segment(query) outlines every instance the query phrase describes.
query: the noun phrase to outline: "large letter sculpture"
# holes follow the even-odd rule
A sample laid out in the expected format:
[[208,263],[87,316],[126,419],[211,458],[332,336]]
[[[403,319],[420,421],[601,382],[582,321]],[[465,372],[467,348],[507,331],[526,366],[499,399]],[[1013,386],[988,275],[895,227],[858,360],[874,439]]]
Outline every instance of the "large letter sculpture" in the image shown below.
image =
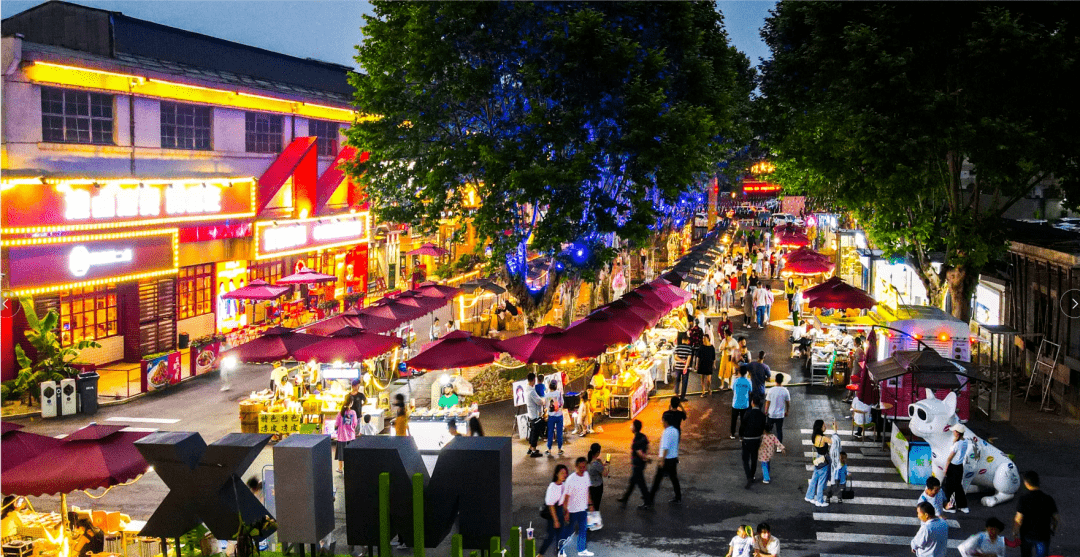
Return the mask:
[[332,470],[331,441],[327,435],[309,434],[292,434],[277,444],[273,450],[274,472],[282,480],[275,485],[275,501],[279,540],[284,543],[317,543],[333,531],[335,526]]
[[[1021,485],[1017,468],[1007,455],[968,429],[965,435],[970,447],[964,459],[964,478],[962,484],[965,489],[971,484],[993,488],[997,493],[980,499],[985,506],[991,507],[1013,498]],[[913,433],[926,440],[931,447],[934,475],[943,481],[953,438],[952,428],[960,422],[955,414],[956,394],[952,392],[942,400],[938,400],[931,389],[926,389],[927,398],[909,405],[910,428]]]
[[[135,442],[137,449],[171,490],[141,530],[139,535],[163,538],[179,537],[202,523],[206,524],[216,538],[224,540],[235,539],[239,530],[239,516],[247,524],[254,524],[270,514],[240,478],[269,440],[270,435],[254,434],[230,434],[208,446],[197,432],[157,432]],[[272,533],[272,529],[264,529],[257,538],[261,540]]]
[[511,439],[502,437],[456,437],[441,450],[435,469],[430,477],[412,438],[391,436],[363,436],[347,444],[345,451],[345,495],[347,540],[350,545],[379,545],[379,475],[385,472],[390,474],[389,532],[391,537],[398,534],[409,544],[413,539],[412,475],[422,474],[426,486],[424,500],[424,545],[429,548],[437,547],[454,526],[455,518],[465,548],[488,549],[492,537],[506,538],[510,531],[512,483]]

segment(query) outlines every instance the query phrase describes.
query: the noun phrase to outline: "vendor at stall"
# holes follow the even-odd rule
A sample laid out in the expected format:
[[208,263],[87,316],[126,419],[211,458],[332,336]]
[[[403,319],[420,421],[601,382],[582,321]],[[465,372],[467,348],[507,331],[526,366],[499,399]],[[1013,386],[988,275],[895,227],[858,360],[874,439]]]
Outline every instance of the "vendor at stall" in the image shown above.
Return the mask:
[[439,408],[446,409],[454,407],[458,405],[460,401],[458,396],[452,384],[448,384],[442,387],[442,394],[438,401]]
[[86,518],[80,518],[75,522],[73,532],[74,548],[74,553],[80,557],[88,557],[92,554],[100,553],[104,551],[104,547],[105,535],[101,530],[94,526],[90,519]]
[[603,413],[607,411],[610,394],[607,381],[603,374],[601,369],[597,366],[591,380],[591,385],[592,393],[591,393],[593,408],[598,412]]

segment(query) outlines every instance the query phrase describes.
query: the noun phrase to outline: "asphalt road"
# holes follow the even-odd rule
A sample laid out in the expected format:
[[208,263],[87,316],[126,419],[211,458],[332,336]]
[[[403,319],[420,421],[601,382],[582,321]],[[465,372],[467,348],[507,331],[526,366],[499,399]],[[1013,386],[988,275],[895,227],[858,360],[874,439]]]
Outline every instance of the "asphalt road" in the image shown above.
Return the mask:
[[[536,513],[554,466],[584,455],[590,442],[599,442],[613,458],[602,507],[605,528],[589,534],[589,548],[598,555],[628,557],[664,554],[723,556],[738,525],[769,522],[785,556],[894,556],[911,554],[906,544],[918,529],[913,509],[919,488],[900,485],[901,479],[882,450],[873,444],[847,444],[853,479],[857,481],[855,501],[819,508],[802,501],[808,478],[809,429],[814,419],[838,419],[844,432],[848,407],[840,402],[844,394],[838,389],[792,386],[793,408],[785,426],[787,453],[773,457],[773,481],[768,486],[758,483],[745,490],[738,441],[727,438],[731,393],[689,399],[690,419],[683,426],[679,472],[684,492],[682,504],[668,504],[672,490],[665,480],[653,511],[637,510],[638,494],[625,509],[616,502],[629,479],[629,424],[623,420],[603,421],[604,432],[570,440],[564,458],[527,458],[524,441],[514,441],[514,523],[527,528],[531,522],[540,538],[545,528]],[[1080,555],[1080,539],[1075,526],[1080,523],[1080,438],[1076,421],[1035,412],[1016,399],[1012,424],[992,424],[974,419],[968,426],[1015,457],[1021,471],[1033,466],[1042,475],[1044,489],[1056,498],[1063,519],[1062,534],[1052,542],[1052,554]],[[100,410],[93,421],[157,429],[200,432],[208,443],[239,429],[237,402],[248,392],[267,385],[268,367],[250,365],[231,375],[231,391],[220,392],[221,378],[207,376],[170,389],[167,393]],[[166,494],[166,486],[151,472],[135,484],[116,488],[95,501],[80,493],[68,496],[71,505],[124,511],[137,519],[146,519]],[[775,371],[793,372],[795,383],[803,379],[795,360],[788,360],[787,332],[775,327],[748,330],[750,349],[768,351],[767,361]],[[987,516],[996,516],[1009,524],[1016,507],[1012,501],[990,510],[973,501],[971,515],[949,515],[953,544],[980,530]],[[48,420],[19,420],[30,431],[52,435],[67,434],[88,422],[87,418],[73,417]],[[512,409],[505,403],[481,408],[481,418],[489,435],[509,435]],[[639,416],[655,449],[661,429],[659,416],[667,400],[656,398]],[[342,553],[344,519],[343,500],[338,497],[338,553]],[[269,447],[244,476],[251,476],[272,461]],[[58,497],[34,498],[33,503],[39,509],[58,509]],[[436,553],[448,554],[448,539]],[[336,487],[341,492],[341,475],[334,474]],[[692,377],[690,388],[697,391],[697,376]],[[651,483],[654,468],[650,466],[646,476]]]

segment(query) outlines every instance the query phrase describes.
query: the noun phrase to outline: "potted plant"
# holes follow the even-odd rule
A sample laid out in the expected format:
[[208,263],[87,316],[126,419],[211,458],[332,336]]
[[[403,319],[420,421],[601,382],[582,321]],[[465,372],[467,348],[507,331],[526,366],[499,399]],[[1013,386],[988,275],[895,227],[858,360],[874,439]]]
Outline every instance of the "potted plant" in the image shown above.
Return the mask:
[[19,370],[15,379],[3,383],[0,394],[5,401],[11,399],[21,399],[25,394],[28,405],[40,397],[37,387],[41,383],[47,381],[58,381],[78,375],[78,369],[72,365],[81,351],[87,348],[98,348],[102,345],[91,340],[82,340],[70,346],[62,346],[57,333],[58,314],[52,309],[42,318],[38,316],[30,298],[19,298],[29,326],[25,334],[27,340],[33,349],[33,359],[28,355],[21,345],[15,345],[15,352]]
[[365,297],[365,293],[352,293],[344,295],[344,303],[346,309],[351,308],[357,306],[359,301]]

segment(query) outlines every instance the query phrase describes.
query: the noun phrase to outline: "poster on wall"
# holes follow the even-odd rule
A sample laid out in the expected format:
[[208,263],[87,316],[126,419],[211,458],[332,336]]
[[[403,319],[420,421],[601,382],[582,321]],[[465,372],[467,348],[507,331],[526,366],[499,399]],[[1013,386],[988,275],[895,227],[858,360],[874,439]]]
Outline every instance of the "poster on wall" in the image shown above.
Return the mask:
[[190,372],[192,376],[209,372],[218,368],[220,364],[218,357],[221,347],[221,341],[216,341],[196,348],[192,351],[191,364],[191,370]]
[[344,282],[350,293],[358,293],[363,294],[367,292],[368,269],[368,262],[369,252],[367,244],[361,244],[348,252],[345,261]]
[[216,264],[215,292],[217,330],[221,332],[236,329],[247,325],[246,302],[242,300],[223,299],[222,296],[246,285],[247,281],[247,265],[245,261],[231,261]]
[[631,419],[635,417],[648,405],[648,391],[643,384],[631,394],[630,403],[630,413]]
[[171,384],[178,384],[181,379],[181,353],[174,352],[143,361],[141,380],[141,387],[143,392],[161,389]]

